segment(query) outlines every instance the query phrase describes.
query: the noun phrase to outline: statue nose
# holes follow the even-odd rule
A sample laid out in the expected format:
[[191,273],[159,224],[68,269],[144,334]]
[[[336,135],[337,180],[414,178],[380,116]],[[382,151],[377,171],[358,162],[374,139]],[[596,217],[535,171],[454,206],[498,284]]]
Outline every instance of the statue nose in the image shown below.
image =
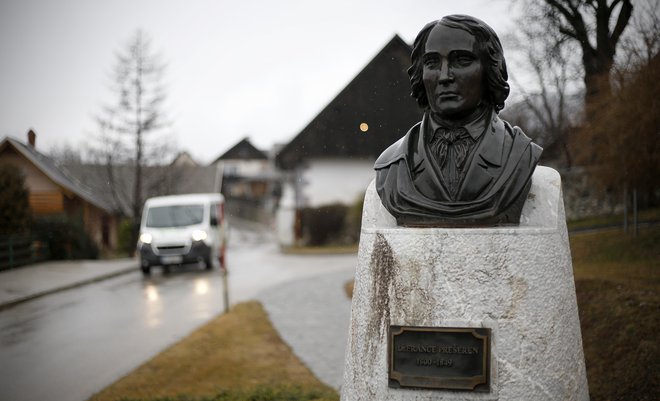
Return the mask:
[[448,83],[453,82],[453,74],[447,62],[443,62],[440,66],[438,73],[438,82],[441,83]]

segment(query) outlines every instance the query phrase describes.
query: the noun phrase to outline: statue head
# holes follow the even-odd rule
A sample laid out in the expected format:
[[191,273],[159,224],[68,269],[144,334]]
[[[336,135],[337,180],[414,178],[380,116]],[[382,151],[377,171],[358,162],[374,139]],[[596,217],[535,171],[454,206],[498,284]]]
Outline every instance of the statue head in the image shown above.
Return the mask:
[[[430,108],[436,112],[446,104],[462,112],[464,108],[476,108],[477,104],[486,103],[499,112],[503,107],[510,90],[507,80],[508,76],[501,43],[495,32],[487,24],[473,17],[462,15],[451,15],[430,23],[423,28],[415,39],[411,58],[412,64],[408,71],[410,77],[412,93],[419,106],[425,109]],[[430,105],[428,93],[432,86],[445,84],[443,80],[447,78],[447,72],[440,65],[428,67],[434,61],[428,57],[429,46],[434,53],[437,49],[441,54],[444,50],[464,50],[465,58],[461,62],[461,55],[456,56],[458,67],[455,77],[459,84],[466,86],[464,96],[453,96],[449,93],[435,103]],[[473,50],[476,58],[469,70],[461,67],[468,64],[472,52],[467,50]],[[432,69],[437,70],[437,75],[430,78],[428,73]],[[448,79],[455,79],[450,70]],[[449,40],[446,47],[441,40]],[[427,64],[425,86],[425,58]],[[464,34],[455,30],[460,30],[470,35]]]

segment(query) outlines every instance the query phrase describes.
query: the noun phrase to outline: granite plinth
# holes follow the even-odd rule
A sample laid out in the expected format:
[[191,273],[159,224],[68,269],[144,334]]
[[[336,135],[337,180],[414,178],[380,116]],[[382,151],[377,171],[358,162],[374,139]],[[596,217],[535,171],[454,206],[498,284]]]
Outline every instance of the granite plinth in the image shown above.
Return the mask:
[[[522,214],[520,226],[484,228],[397,228],[395,219],[383,208],[372,182],[365,197],[362,227],[341,400],[355,400],[532,400],[536,401],[589,400],[572,267],[561,192],[561,182],[557,171],[537,166]],[[388,383],[387,337],[389,325],[443,327],[484,327],[492,330],[490,390],[487,394],[465,391],[389,388]]]

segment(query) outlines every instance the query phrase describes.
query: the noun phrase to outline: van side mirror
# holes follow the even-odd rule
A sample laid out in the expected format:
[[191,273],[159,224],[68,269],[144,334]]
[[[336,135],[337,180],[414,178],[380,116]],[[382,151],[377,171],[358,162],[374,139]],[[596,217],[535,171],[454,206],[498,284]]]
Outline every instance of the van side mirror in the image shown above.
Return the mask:
[[218,226],[218,224],[217,217],[211,217],[210,220],[210,225],[214,227]]

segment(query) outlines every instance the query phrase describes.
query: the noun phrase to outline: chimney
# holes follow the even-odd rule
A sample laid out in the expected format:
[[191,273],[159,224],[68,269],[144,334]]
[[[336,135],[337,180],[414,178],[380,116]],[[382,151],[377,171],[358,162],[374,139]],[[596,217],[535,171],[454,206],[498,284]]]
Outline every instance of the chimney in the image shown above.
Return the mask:
[[35,149],[36,147],[36,136],[35,132],[31,129],[30,129],[27,134],[28,138],[28,142],[31,148]]

